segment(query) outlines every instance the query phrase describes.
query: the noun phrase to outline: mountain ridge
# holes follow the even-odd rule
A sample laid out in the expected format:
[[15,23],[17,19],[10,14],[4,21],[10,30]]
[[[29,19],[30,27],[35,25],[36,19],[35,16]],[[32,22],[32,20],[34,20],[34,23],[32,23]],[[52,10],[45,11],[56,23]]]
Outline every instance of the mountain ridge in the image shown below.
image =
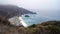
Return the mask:
[[32,14],[34,13],[30,11],[20,7],[12,5],[0,5],[0,16],[8,18],[10,18],[14,16],[20,16],[24,14]]

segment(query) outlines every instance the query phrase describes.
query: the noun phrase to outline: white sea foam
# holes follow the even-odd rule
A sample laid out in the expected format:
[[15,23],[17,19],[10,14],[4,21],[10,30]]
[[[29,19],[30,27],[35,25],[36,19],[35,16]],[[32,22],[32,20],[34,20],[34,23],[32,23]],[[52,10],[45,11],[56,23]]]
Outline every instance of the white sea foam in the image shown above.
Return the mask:
[[24,21],[22,18],[23,17],[19,17],[20,22],[24,27],[28,27],[28,26]]

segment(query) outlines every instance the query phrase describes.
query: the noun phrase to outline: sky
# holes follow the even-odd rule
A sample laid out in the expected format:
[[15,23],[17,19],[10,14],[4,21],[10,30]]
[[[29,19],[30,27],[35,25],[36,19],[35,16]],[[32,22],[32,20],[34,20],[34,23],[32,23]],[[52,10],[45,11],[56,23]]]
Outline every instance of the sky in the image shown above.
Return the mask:
[[60,7],[60,0],[0,0],[0,4],[11,4],[19,6],[27,9],[31,9],[32,11],[32,9],[39,10],[44,10],[42,9],[47,10],[58,10]]
[[40,13],[40,15],[50,17],[54,17],[59,18],[60,16],[59,17],[60,11],[60,0],[0,0],[0,4],[9,4],[16,5],[20,7],[22,7],[31,11],[34,11]]

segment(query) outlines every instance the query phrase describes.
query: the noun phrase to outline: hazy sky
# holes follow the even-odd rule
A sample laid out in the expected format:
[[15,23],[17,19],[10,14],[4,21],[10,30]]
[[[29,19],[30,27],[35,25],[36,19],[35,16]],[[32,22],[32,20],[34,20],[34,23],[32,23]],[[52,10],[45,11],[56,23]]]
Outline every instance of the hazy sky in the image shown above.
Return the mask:
[[58,17],[56,18],[60,17],[59,15],[60,13],[60,0],[0,0],[0,4],[12,4],[16,5],[20,7],[22,7],[29,10],[38,12],[39,13],[44,16],[54,17]]
[[60,6],[60,0],[0,0],[0,4],[12,4],[20,6],[27,9],[32,9],[41,10],[45,9],[43,10],[58,10]]

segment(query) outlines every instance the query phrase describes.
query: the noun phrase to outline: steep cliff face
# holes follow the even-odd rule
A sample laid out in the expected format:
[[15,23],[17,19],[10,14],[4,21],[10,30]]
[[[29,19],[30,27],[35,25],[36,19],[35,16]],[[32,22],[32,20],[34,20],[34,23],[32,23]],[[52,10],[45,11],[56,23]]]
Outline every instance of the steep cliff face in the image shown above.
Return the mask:
[[19,22],[21,21],[21,19],[20,21],[18,16],[16,16],[11,18],[10,17],[9,22],[13,25],[19,26],[23,24]]

